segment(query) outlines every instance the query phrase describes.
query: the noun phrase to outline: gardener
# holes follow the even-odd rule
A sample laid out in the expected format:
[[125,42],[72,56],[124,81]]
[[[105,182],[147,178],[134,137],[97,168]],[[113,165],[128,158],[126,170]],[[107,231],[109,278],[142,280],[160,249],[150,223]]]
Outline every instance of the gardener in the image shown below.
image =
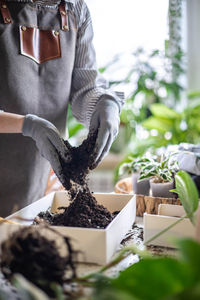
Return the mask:
[[[19,209],[43,196],[46,188],[50,166],[48,162],[42,157],[37,149],[36,145],[41,144],[43,139],[40,135],[44,120],[38,119],[35,115],[48,120],[57,127],[63,137],[65,133],[67,109],[68,103],[70,102],[74,116],[91,130],[99,128],[97,143],[97,163],[101,160],[108,151],[117,133],[119,122],[119,114],[122,101],[119,95],[107,89],[106,83],[98,74],[95,61],[95,54],[92,44],[92,26],[89,12],[83,0],[71,0],[59,3],[55,0],[40,0],[36,1],[26,0],[14,0],[10,1],[0,1],[0,78],[0,89],[1,93],[0,108],[5,111],[26,116],[23,125],[23,134],[29,137],[18,134],[0,134],[0,199],[1,203],[0,216],[7,216],[16,204]],[[48,160],[50,158],[45,156],[49,151],[39,149]],[[54,144],[54,149],[60,147]],[[48,148],[49,144],[43,144]]]

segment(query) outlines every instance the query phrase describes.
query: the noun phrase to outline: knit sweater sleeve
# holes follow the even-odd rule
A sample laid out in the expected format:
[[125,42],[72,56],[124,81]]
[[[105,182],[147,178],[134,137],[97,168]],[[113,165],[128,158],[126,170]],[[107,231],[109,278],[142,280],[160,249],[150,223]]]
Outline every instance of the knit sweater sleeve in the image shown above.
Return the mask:
[[70,101],[72,109],[72,112],[76,119],[87,127],[89,127],[91,118],[94,111],[97,103],[103,98],[110,99],[110,101],[114,101],[119,105],[119,112],[124,102],[124,96],[123,92],[115,92],[108,88],[108,84],[107,82],[98,71],[96,64],[96,56],[94,47],[92,42],[93,40],[93,28],[90,13],[87,6],[83,0],[78,0],[75,5],[74,10],[77,20],[78,28],[76,48],[75,60],[73,72],[71,94]]

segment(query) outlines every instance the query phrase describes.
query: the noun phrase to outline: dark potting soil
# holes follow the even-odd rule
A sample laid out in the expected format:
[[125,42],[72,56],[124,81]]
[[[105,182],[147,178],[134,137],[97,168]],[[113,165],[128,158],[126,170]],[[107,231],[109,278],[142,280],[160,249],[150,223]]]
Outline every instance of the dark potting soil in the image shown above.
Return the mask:
[[88,135],[87,139],[78,147],[72,147],[67,140],[65,143],[67,151],[66,156],[71,156],[71,161],[65,161],[60,158],[62,169],[62,175],[64,175],[64,186],[68,192],[71,203],[69,207],[65,207],[63,213],[52,214],[48,211],[39,213],[39,215],[34,219],[34,224],[38,224],[43,220],[50,225],[61,226],[83,227],[90,228],[105,228],[112,220],[116,216],[110,213],[106,208],[98,204],[95,198],[90,191],[87,182],[87,176],[90,170],[96,168],[95,155],[95,145],[97,136],[97,132]]
[[[56,232],[49,228],[41,226],[41,230],[34,230],[34,227],[27,227],[20,229],[11,235],[7,240],[2,243],[1,248],[0,264],[2,273],[4,274],[6,278],[11,279],[12,275],[18,273],[22,274],[25,278],[41,288],[50,295],[53,296],[53,290],[51,290],[50,283],[55,282],[61,285],[68,280],[75,277],[75,267],[73,262],[75,254],[72,249],[68,238],[62,236]],[[62,257],[59,251],[55,241],[47,238],[43,235],[49,233],[46,231],[51,231],[55,235],[54,239],[60,239],[66,248],[66,252]],[[67,273],[69,276],[65,277]],[[43,234],[41,233],[44,228]]]
[[86,179],[87,175],[88,175],[90,170],[94,169],[97,165],[95,162],[95,145],[98,132],[96,131],[97,132],[90,133],[88,136],[82,143],[79,147],[72,147],[69,143],[68,141],[65,141],[66,148],[67,150],[66,157],[71,157],[71,161],[62,160],[64,159],[60,158],[60,161],[62,169],[62,174],[64,177],[64,181],[63,186],[69,191],[72,186],[72,181],[80,185],[84,185],[87,184]]
[[103,206],[98,204],[96,200],[92,195],[86,186],[80,189],[76,195],[74,199],[68,207],[61,207],[61,209],[64,209],[64,212],[62,213],[51,214],[50,212],[41,212],[35,219],[35,223],[40,223],[41,219],[45,220],[45,221],[51,225],[58,226],[82,227],[89,228],[105,228],[112,220],[117,214],[112,214]]

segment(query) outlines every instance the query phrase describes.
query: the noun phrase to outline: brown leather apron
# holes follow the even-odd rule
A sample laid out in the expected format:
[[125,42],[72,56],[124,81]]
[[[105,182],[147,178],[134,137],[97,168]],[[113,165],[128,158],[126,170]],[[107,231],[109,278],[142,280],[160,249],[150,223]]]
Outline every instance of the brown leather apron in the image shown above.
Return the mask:
[[[56,8],[38,6],[33,3],[11,2],[6,2],[0,1],[1,8],[0,17],[0,109],[10,112],[24,115],[28,113],[35,114],[50,121],[64,134],[66,125],[67,108],[70,92],[72,74],[75,55],[76,39],[77,33],[74,15],[63,2]],[[46,188],[50,166],[48,162],[40,156],[33,140],[20,134],[0,134],[0,216],[6,216],[10,214],[14,207],[20,208],[29,204],[43,196]]]

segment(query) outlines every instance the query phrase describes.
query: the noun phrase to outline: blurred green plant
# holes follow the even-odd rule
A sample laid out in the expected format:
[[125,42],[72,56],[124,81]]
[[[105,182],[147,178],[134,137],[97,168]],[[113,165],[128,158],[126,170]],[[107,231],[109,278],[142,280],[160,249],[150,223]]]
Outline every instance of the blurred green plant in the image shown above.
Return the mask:
[[92,300],[106,300],[108,299],[117,300],[121,299],[126,300],[161,300],[184,299],[197,300],[200,296],[200,274],[197,266],[200,262],[200,244],[193,240],[187,239],[177,241],[180,255],[179,258],[160,257],[144,258],[137,263],[122,271],[117,278],[111,279],[104,276],[97,281],[94,296],[86,298]]
[[[141,48],[139,48],[134,52],[133,52],[129,58],[130,61],[124,65],[123,60],[123,55],[116,56],[115,59],[101,70],[104,73],[109,77],[109,85],[116,90],[121,89],[127,92],[126,101],[121,113],[121,124],[119,134],[111,149],[115,152],[122,152],[129,143],[131,139],[135,139],[140,125],[145,119],[151,115],[150,106],[154,103],[163,103],[173,107],[176,102],[174,99],[180,98],[180,95],[183,90],[183,86],[175,80],[173,80],[172,72],[171,57],[166,55],[163,51],[155,50],[148,52]],[[115,75],[115,68],[118,72],[122,69],[123,78],[119,79],[111,79],[113,72]],[[179,70],[179,74],[184,72],[183,68]],[[181,58],[183,54],[180,49],[179,55]],[[119,147],[119,142],[121,143],[121,147]]]
[[144,158],[139,157],[137,158],[129,157],[127,158],[131,161],[130,162],[126,162],[121,165],[119,169],[119,175],[123,175],[125,173],[132,174],[130,173],[140,172],[143,167],[147,164],[151,162],[152,161],[148,158],[142,157]]
[[194,226],[196,222],[196,220],[195,212],[197,211],[199,203],[199,194],[197,190],[196,186],[190,175],[187,172],[183,171],[179,171],[175,176],[175,184],[176,188],[172,191],[176,193],[177,193],[184,208],[186,212],[187,216],[193,224]]
[[[181,81],[182,74],[184,73],[184,55],[182,49],[182,31],[183,33],[182,26],[183,22],[182,21],[182,14],[183,10],[182,5],[183,0],[169,0],[168,15],[168,23],[169,31],[168,29],[169,35],[168,40],[165,41],[165,50],[166,56],[170,59],[171,71],[171,77],[173,82],[177,82],[180,83]],[[180,98],[180,94],[178,93],[179,94],[174,94],[174,103],[175,103],[179,102]]]
[[199,91],[191,92],[188,95],[190,99],[184,107],[178,107],[178,109],[173,109],[164,104],[160,103],[155,103],[150,106],[151,115],[147,118],[141,123],[142,133],[139,132],[137,135],[133,135],[130,141],[130,145],[129,150],[130,152],[115,170],[115,181],[117,181],[119,177],[119,169],[122,164],[130,162],[130,157],[135,158],[145,156],[147,151],[152,153],[152,155],[156,153],[157,149],[171,145],[177,145],[184,142],[194,144],[200,143],[200,106]]
[[[172,144],[178,144],[184,142],[195,144],[200,142],[200,122],[199,118],[200,110],[200,100],[191,100],[184,109],[180,112],[170,108],[163,104],[153,104],[150,108],[152,115],[143,122],[142,126],[149,131],[149,137],[153,139],[155,137],[156,140],[159,140],[158,147],[165,146]],[[152,136],[152,130],[154,131]]]

